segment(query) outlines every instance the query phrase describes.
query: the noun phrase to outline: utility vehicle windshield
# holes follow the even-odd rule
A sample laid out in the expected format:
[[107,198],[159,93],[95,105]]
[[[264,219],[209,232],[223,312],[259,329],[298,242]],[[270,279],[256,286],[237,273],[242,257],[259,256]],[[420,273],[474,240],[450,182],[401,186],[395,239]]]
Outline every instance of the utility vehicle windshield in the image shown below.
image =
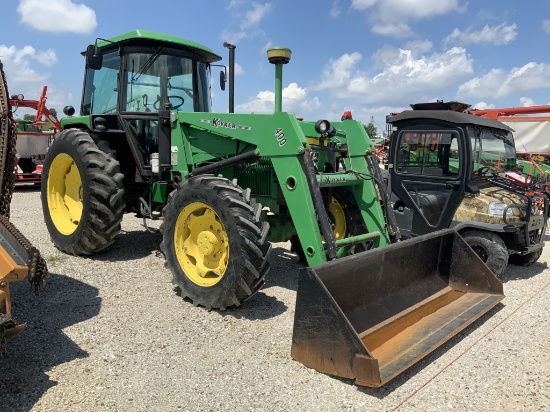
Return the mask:
[[512,133],[504,130],[475,127],[468,127],[468,134],[472,142],[473,162],[473,171],[482,173],[487,172],[493,172],[497,173],[509,171],[516,171],[516,154],[515,145]]

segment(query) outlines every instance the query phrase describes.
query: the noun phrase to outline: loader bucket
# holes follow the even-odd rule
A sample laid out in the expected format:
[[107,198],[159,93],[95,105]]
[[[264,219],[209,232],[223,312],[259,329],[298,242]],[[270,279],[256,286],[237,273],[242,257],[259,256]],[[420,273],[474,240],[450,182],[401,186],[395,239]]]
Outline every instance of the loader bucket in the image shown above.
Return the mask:
[[455,230],[447,229],[380,248],[328,262],[315,267],[302,270],[298,287],[291,354],[293,358],[307,366],[327,374],[353,379],[357,385],[380,387],[420,360],[495,306],[504,298],[502,284]]

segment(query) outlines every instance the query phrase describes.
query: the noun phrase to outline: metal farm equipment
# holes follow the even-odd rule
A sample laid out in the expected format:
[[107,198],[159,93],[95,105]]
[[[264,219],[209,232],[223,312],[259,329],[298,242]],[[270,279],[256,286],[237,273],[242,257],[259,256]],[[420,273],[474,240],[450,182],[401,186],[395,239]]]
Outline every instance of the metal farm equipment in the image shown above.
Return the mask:
[[[59,121],[46,106],[46,98],[47,86],[43,86],[39,100],[28,100],[21,94],[10,96],[10,103],[14,113],[19,108],[30,108],[36,110],[35,118],[33,121],[27,120],[18,120],[16,124],[18,135],[16,147],[17,156],[17,164],[16,183],[28,183],[30,182],[39,183],[41,179],[42,163],[55,134],[61,130]],[[42,130],[41,127],[47,124],[44,120],[44,118],[48,121],[51,126],[49,130]]]
[[4,74],[2,62],[0,60],[0,357],[5,351],[5,341],[20,334],[26,324],[16,322],[12,314],[10,283],[23,280],[27,280],[32,283],[37,294],[48,274],[46,263],[39,252],[9,220],[10,212],[10,206],[15,180],[16,160],[15,151],[17,134],[10,103],[6,79]]
[[[225,309],[239,306],[261,288],[269,269],[270,242],[291,241],[308,265],[301,273],[297,295],[292,357],[322,372],[355,379],[358,384],[378,387],[407,368],[496,305],[503,297],[501,283],[453,231],[444,231],[414,241],[398,242],[398,233],[392,220],[384,191],[371,157],[372,145],[360,121],[299,121],[294,114],[282,111],[282,66],[290,61],[291,50],[278,46],[267,51],[269,61],[275,65],[275,112],[271,114],[232,114],[232,87],[230,83],[230,113],[211,113],[210,70],[221,57],[205,46],[177,37],[138,29],[91,45],[86,50],[85,82],[79,116],[72,107],[66,107],[61,129],[48,152],[43,169],[42,200],[45,220],[53,242],[61,250],[74,255],[90,255],[106,249],[116,240],[124,213],[132,212],[146,219],[161,219],[162,251],[182,296],[207,309]],[[419,256],[424,256],[422,268],[410,263]],[[226,76],[223,71],[219,79],[224,89]],[[227,45],[233,62],[234,46]],[[379,348],[393,346],[391,353]]]

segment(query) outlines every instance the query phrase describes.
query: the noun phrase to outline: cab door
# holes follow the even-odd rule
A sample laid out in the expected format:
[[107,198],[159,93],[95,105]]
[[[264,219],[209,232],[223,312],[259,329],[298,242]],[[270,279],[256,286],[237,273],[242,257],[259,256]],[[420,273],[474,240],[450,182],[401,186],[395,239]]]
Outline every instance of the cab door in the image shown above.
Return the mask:
[[416,236],[449,227],[455,212],[464,196],[466,177],[468,146],[463,131],[459,128],[447,129],[431,127],[423,127],[418,125],[410,128],[398,128],[392,135],[391,152],[393,168],[391,172],[391,187],[393,192],[413,213],[411,235]]

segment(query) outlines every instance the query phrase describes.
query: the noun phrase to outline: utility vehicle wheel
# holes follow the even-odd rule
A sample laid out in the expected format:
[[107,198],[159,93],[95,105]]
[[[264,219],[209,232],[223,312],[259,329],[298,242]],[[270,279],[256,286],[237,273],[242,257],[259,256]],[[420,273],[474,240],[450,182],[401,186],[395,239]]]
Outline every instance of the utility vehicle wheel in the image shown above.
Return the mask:
[[[347,188],[333,188],[331,203],[329,205],[328,215],[335,240],[367,232],[359,208],[351,190]],[[297,235],[293,235],[290,240],[291,244],[291,251],[297,254],[300,262],[305,263],[306,259],[304,252]],[[352,254],[367,250],[369,245],[363,243],[355,245],[349,250],[348,254]]]
[[98,148],[89,134],[77,129],[67,129],[58,135],[47,152],[42,173],[41,195],[44,217],[49,233],[55,246],[64,252],[75,255],[90,255],[105,249],[113,243],[119,231],[125,205],[123,185],[123,176],[119,171],[119,162]]
[[509,263],[520,266],[529,266],[537,262],[540,257],[542,253],[542,248],[535,251],[525,255],[514,254],[509,256]]
[[261,205],[250,198],[250,191],[240,188],[235,181],[211,175],[196,176],[180,183],[177,189],[171,193],[166,206],[163,210],[164,221],[160,228],[163,238],[161,247],[166,259],[165,266],[171,269],[174,283],[181,289],[182,296],[191,299],[195,305],[200,305],[210,309],[223,309],[239,305],[251,296],[262,286],[269,267],[267,256],[270,249],[266,240],[269,227],[268,223],[260,221]]
[[489,268],[499,277],[504,271],[508,262],[508,252],[503,240],[497,235],[495,233],[475,230],[470,230],[463,233],[462,236],[466,242],[476,253]]

